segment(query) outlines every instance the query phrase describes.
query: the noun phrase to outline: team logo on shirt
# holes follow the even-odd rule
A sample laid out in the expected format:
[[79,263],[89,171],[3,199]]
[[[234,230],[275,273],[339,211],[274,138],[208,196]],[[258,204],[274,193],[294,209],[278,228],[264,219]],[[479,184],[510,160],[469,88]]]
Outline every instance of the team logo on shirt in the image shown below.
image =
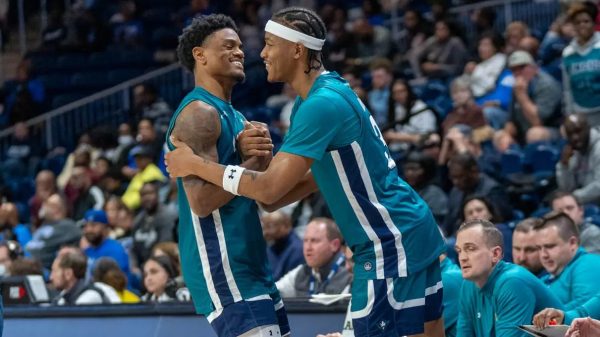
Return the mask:
[[372,264],[369,262],[365,262],[363,266],[365,271],[370,271],[372,268]]

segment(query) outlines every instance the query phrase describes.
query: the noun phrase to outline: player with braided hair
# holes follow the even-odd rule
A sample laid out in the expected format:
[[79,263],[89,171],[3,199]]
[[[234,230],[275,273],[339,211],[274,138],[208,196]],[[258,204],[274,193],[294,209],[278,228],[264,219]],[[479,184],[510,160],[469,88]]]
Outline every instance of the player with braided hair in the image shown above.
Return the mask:
[[173,139],[176,150],[167,155],[166,160],[171,177],[198,176],[231,192],[257,200],[269,211],[305,197],[320,188],[347,243],[353,252],[355,265],[352,292],[351,314],[356,336],[402,336],[409,335],[444,336],[442,313],[442,283],[438,257],[444,250],[444,244],[436,223],[427,205],[409,185],[399,178],[395,164],[377,126],[370,113],[348,85],[338,74],[327,71],[323,68],[321,50],[325,42],[326,30],[322,21],[313,11],[302,8],[288,8],[275,13],[265,28],[265,46],[261,53],[267,70],[269,82],[287,82],[298,94],[293,109],[289,131],[280,150],[263,173],[231,165],[225,166],[195,155],[183,141]]

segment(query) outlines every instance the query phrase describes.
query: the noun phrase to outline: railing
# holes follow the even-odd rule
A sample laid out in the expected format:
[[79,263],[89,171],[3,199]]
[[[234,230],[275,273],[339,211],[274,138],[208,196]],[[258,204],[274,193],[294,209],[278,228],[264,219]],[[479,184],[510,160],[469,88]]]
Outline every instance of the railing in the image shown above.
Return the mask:
[[497,15],[496,18],[495,27],[497,31],[503,32],[509,23],[515,21],[522,21],[528,24],[532,30],[542,32],[548,29],[550,25],[556,18],[560,11],[560,6],[559,1],[555,0],[491,0],[455,7],[450,9],[450,13],[455,17],[462,21],[468,21],[471,14],[474,10],[485,8],[494,8]]
[[[515,21],[525,21],[535,32],[543,32],[547,30],[550,25],[558,15],[560,11],[560,6],[559,1],[555,0],[490,0],[454,7],[450,9],[451,16],[464,24],[468,31],[472,33],[470,16],[475,10],[483,8],[494,8],[497,15],[496,18],[495,27],[498,32],[504,32],[508,23]],[[403,23],[403,17],[398,15],[398,1],[392,1],[392,9],[389,24],[395,37],[399,31]]]
[[[159,93],[172,107],[176,106],[183,93],[193,87],[193,78],[178,64],[172,64],[148,73],[74,102],[70,103],[27,121],[26,124],[30,129],[35,138],[47,149],[51,149],[57,146],[63,146],[69,149],[73,147],[77,137],[80,133],[101,124],[110,125],[116,127],[122,122],[126,121],[132,104],[132,87],[142,83],[151,83],[157,88]],[[4,154],[11,141],[11,136],[14,131],[14,127],[0,131],[0,152]]]

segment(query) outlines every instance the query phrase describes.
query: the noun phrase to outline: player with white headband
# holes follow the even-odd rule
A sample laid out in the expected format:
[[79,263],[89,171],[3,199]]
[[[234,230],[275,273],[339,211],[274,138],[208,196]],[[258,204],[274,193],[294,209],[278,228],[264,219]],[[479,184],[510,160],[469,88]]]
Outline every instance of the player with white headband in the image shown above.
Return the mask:
[[198,176],[231,192],[257,200],[268,210],[273,210],[305,197],[320,188],[347,243],[353,252],[355,265],[352,292],[351,315],[356,336],[404,336],[408,335],[445,336],[442,315],[442,283],[438,257],[444,250],[444,244],[436,223],[427,205],[409,185],[398,177],[397,170],[379,130],[369,112],[350,87],[338,74],[326,71],[323,66],[321,50],[326,38],[326,28],[322,21],[313,11],[302,8],[287,8],[276,13],[265,27],[265,46],[261,53],[267,69],[269,82],[287,82],[298,93],[291,117],[291,125],[281,148],[264,173],[232,166],[224,166],[195,155],[186,144],[174,139],[173,144],[178,148],[165,157],[171,177]]

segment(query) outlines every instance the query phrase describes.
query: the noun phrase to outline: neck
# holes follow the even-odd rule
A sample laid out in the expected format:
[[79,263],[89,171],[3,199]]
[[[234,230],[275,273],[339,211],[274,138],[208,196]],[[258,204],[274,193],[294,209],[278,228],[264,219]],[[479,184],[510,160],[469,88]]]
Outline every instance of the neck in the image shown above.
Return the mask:
[[294,77],[289,83],[291,87],[295,90],[302,99],[305,100],[316,79],[325,70],[322,66],[319,70],[311,70],[307,75],[305,72],[305,65],[302,67],[298,67]]
[[229,102],[231,98],[232,89],[236,82],[236,81],[231,78],[220,78],[211,76],[204,73],[202,74],[195,73],[195,86],[204,88],[207,91],[213,95],[225,101]]
[[585,37],[586,36],[581,36],[577,38],[577,43],[582,46],[586,44],[591,40],[594,35],[592,33],[592,35]]
[[487,274],[483,275],[478,279],[473,281],[479,289],[483,288],[488,281],[490,276],[492,273],[496,265],[494,265],[490,271]]

